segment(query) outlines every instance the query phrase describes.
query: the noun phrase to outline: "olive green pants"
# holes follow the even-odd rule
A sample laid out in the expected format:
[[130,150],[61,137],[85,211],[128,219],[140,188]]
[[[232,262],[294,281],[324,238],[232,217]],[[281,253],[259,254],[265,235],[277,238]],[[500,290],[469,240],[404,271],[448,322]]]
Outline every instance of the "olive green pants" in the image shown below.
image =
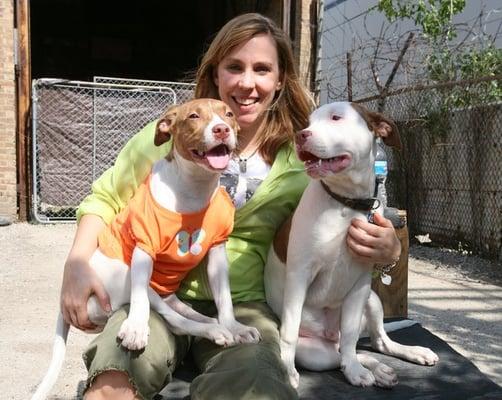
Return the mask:
[[[111,370],[123,371],[127,373],[132,384],[141,398],[150,399],[158,393],[170,382],[173,372],[190,350],[201,374],[194,379],[190,388],[191,399],[216,400],[245,400],[252,399],[275,400],[291,400],[299,398],[289,383],[288,377],[280,358],[278,320],[266,303],[259,302],[234,304],[235,318],[245,324],[256,327],[260,331],[262,339],[258,344],[241,344],[229,347],[222,347],[202,338],[174,335],[168,329],[161,316],[152,311],[149,323],[150,327],[149,343],[146,348],[140,351],[129,351],[121,346],[117,334],[122,323],[127,316],[128,307],[124,307],[113,314],[102,333],[93,340],[83,356],[89,373],[87,385],[90,386],[96,376],[103,372]],[[215,312],[214,302],[191,302],[194,309],[206,315],[214,316]]]

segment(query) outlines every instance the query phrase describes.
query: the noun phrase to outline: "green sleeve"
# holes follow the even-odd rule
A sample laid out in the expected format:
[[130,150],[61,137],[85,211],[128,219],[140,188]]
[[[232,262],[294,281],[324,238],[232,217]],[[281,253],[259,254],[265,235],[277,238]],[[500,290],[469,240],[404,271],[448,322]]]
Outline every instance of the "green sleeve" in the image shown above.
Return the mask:
[[158,147],[154,145],[154,134],[157,121],[152,121],[130,139],[119,153],[113,166],[107,170],[93,183],[91,192],[82,202],[77,211],[77,222],[83,215],[90,214],[98,215],[108,224],[118,212],[122,210],[136,191],[137,187],[142,183],[150,171],[153,163],[163,157],[171,146],[170,142]]

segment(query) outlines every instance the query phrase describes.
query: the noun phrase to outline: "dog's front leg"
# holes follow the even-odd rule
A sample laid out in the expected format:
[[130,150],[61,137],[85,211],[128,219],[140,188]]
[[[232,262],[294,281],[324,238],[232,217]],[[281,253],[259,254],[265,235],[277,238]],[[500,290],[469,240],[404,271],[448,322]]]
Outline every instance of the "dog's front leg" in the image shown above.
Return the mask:
[[150,303],[148,297],[148,290],[153,268],[153,260],[146,252],[137,247],[133,251],[131,263],[131,282],[130,309],[127,319],[123,322],[118,334],[118,337],[123,340],[121,345],[131,350],[138,350],[143,348],[147,345],[149,333],[149,328],[148,324],[150,309]]
[[218,319],[219,323],[228,329],[234,337],[235,342],[240,343],[256,343],[260,340],[261,336],[259,332],[256,328],[244,325],[235,320],[229,282],[228,267],[228,262],[224,243],[211,248],[209,251],[207,268],[209,281],[214,300],[218,311]]
[[[342,309],[340,331],[340,340],[341,368],[350,383],[357,386],[369,386],[375,384],[375,379],[372,373],[368,369],[364,368],[357,358],[356,351],[356,347],[359,336],[362,316],[364,308],[370,292],[371,282],[371,277],[370,273],[363,273],[359,278],[345,298],[342,305]],[[348,268],[356,268],[352,266]]]
[[208,323],[188,318],[170,307],[170,305],[161,298],[159,294],[150,287],[148,288],[149,298],[152,309],[159,313],[165,320],[168,327],[174,334],[181,335],[190,335],[204,337],[214,342],[219,345],[226,346],[234,344],[234,339],[230,331],[219,323]]
[[295,357],[301,321],[302,311],[308,287],[312,281],[312,268],[311,263],[299,260],[295,263],[288,252],[288,259],[286,275],[281,323],[280,336],[281,357],[286,367],[289,377],[291,385],[296,389],[299,385],[299,374],[295,367]]
[[163,298],[163,300],[168,306],[181,315],[186,318],[195,321],[203,323],[214,324],[218,324],[218,319],[214,318],[204,315],[198,312],[188,305],[183,302],[184,301],[179,300],[177,296],[173,293],[167,297]]

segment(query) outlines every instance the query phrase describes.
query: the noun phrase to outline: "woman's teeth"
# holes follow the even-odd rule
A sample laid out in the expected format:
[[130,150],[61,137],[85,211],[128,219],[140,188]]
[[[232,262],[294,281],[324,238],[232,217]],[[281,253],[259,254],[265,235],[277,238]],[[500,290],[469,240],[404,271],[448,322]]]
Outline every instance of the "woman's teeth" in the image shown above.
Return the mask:
[[246,106],[251,105],[257,102],[259,100],[257,99],[246,99],[234,98],[235,101],[240,105]]

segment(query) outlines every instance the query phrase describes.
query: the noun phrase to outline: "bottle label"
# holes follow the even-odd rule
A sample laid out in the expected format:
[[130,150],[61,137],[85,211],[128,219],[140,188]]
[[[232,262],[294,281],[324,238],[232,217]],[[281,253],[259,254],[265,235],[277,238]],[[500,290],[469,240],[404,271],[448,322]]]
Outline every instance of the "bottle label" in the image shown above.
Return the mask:
[[375,174],[378,175],[382,175],[386,176],[388,172],[387,167],[387,162],[385,161],[375,161],[374,170]]

